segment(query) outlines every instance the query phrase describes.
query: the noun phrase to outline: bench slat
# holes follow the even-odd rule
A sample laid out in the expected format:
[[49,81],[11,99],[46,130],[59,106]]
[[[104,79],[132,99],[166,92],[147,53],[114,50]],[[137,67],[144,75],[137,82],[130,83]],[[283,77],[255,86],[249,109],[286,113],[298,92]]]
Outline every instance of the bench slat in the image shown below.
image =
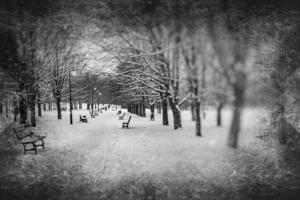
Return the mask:
[[130,116],[127,122],[123,122],[122,124],[122,128],[129,128],[129,124],[131,119],[131,116]]
[[[17,127],[13,128],[14,134],[15,132],[16,137],[20,142],[23,145],[24,149],[24,153],[25,155],[27,151],[35,151],[35,154],[37,154],[37,147],[41,146],[44,150],[44,142],[43,140],[47,137],[45,136],[37,135],[32,131],[24,135],[21,136],[18,134],[27,129],[24,129],[28,126],[23,126],[21,127]],[[27,148],[27,145],[31,145],[34,147],[28,148]],[[37,142],[41,142],[41,144],[37,144]],[[17,130],[20,128],[22,128],[21,130]]]

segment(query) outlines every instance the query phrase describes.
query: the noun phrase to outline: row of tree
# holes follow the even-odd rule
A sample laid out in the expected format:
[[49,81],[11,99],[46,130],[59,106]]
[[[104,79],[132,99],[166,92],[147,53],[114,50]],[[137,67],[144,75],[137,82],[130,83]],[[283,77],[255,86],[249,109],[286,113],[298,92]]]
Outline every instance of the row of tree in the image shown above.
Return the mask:
[[[295,53],[296,48],[287,44],[291,41],[288,33],[297,32],[299,25],[299,12],[289,9],[284,9],[281,4],[277,4],[271,1],[266,4],[256,1],[247,1],[239,2],[228,0],[222,0],[211,2],[203,1],[199,2],[189,1],[161,1],[157,0],[142,1],[118,2],[113,5],[107,4],[108,8],[113,8],[110,15],[113,26],[108,25],[111,36],[98,43],[102,49],[112,56],[108,62],[116,62],[116,68],[110,72],[108,78],[116,82],[120,85],[119,91],[116,95],[122,96],[123,103],[133,107],[138,107],[148,102],[148,107],[153,108],[154,101],[162,106],[163,125],[168,125],[168,106],[172,109],[174,129],[181,128],[181,108],[189,101],[195,126],[196,136],[202,135],[200,114],[206,104],[215,105],[217,110],[217,126],[222,124],[221,111],[225,103],[231,103],[233,111],[233,116],[229,133],[228,146],[237,147],[241,121],[242,110],[248,99],[252,99],[255,104],[270,106],[269,97],[275,97],[270,93],[258,93],[262,96],[268,96],[266,101],[261,101],[259,95],[249,93],[255,92],[255,87],[264,88],[266,83],[272,81],[282,84],[286,84],[286,80],[298,69],[298,61],[288,55],[290,62],[295,63],[290,67],[287,60],[279,61],[282,54],[281,48],[286,47]],[[285,117],[281,104],[281,123]],[[258,80],[268,75],[267,82]],[[287,88],[281,86],[281,93],[285,93]],[[270,89],[275,88],[273,84],[265,86]],[[288,132],[286,124],[281,127]],[[283,72],[286,76],[283,81],[281,77]],[[100,29],[105,30],[102,22]],[[282,134],[288,136],[287,132]]]
[[73,93],[72,106],[79,102],[79,107],[82,107],[82,102],[92,103],[97,98],[96,94],[92,100],[91,98],[94,88],[98,85],[95,77],[86,68],[87,55],[83,52],[77,51],[80,46],[79,39],[84,36],[80,35],[86,30],[82,27],[85,19],[77,13],[67,13],[63,10],[55,12],[49,12],[45,16],[35,10],[41,8],[39,2],[35,2],[32,7],[27,7],[27,4],[20,4],[13,1],[5,3],[0,11],[1,18],[0,25],[0,34],[1,38],[0,51],[1,97],[0,101],[2,105],[12,106],[14,111],[14,119],[17,120],[18,114],[21,124],[30,122],[31,126],[36,126],[36,112],[40,117],[42,114],[42,109],[46,110],[46,104],[50,104],[48,110],[52,110],[52,103],[56,102],[57,118],[62,119],[61,109],[62,103],[69,102],[69,93]]
[[[293,86],[299,82],[299,51],[296,42],[299,38],[299,12],[290,6],[271,0],[265,3],[255,0],[248,0],[237,2],[232,0],[196,1],[133,0],[129,1],[117,0],[112,2],[105,0],[72,1],[66,0],[49,4],[50,11],[43,16],[38,12],[30,12],[30,8],[36,8],[38,4],[25,9],[21,7],[16,13],[8,9],[1,11],[1,37],[6,39],[1,41],[1,72],[10,77],[6,82],[14,84],[0,85],[6,89],[5,94],[14,95],[20,115],[21,123],[25,122],[28,109],[31,114],[31,123],[35,126],[35,106],[45,102],[55,100],[59,119],[61,119],[60,103],[67,98],[68,92],[73,93],[77,101],[94,102],[94,88],[101,91],[103,99],[110,103],[128,105],[128,110],[145,117],[145,108],[149,107],[153,116],[155,104],[162,112],[162,125],[169,125],[168,108],[172,110],[174,129],[182,128],[181,110],[189,104],[195,125],[195,132],[198,137],[202,135],[200,112],[208,105],[216,106],[217,114],[217,125],[222,126],[221,111],[225,104],[232,104],[233,117],[229,134],[228,145],[237,148],[242,110],[246,103],[267,106],[274,110],[272,120],[281,143],[288,143],[291,132],[299,134],[294,118],[296,105],[299,100],[299,87]],[[77,72],[75,77],[71,75],[73,71]],[[293,114],[287,116],[287,111]]]

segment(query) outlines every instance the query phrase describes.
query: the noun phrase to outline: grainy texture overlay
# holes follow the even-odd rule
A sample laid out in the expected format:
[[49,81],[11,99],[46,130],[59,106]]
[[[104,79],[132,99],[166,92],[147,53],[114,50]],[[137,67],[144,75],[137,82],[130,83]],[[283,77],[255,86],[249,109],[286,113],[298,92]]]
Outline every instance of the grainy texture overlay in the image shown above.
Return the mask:
[[11,200],[51,199],[56,200],[108,199],[133,200],[175,200],[179,199],[208,200],[273,200],[300,199],[300,4],[298,0],[246,0],[240,1],[228,0],[1,0],[0,4],[0,199]]

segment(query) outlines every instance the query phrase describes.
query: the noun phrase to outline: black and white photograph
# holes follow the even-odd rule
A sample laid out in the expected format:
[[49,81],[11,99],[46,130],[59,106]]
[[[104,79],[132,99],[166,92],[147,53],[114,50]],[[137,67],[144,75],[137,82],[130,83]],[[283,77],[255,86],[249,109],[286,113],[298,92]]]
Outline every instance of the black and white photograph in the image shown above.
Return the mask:
[[300,199],[300,0],[0,0],[0,200],[296,200]]

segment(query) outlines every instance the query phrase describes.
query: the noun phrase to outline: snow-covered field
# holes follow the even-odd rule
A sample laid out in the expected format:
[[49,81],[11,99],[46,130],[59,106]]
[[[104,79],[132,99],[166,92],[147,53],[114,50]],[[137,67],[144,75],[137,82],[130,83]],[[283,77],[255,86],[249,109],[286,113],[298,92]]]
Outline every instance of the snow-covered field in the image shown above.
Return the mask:
[[[161,124],[161,116],[156,114],[156,121],[150,121],[148,117],[144,118],[133,115],[128,129],[121,129],[121,122],[115,112],[109,111],[104,113],[94,119],[90,118],[88,123],[79,123],[79,113],[84,113],[89,116],[87,112],[83,111],[75,111],[74,116],[75,122],[73,126],[69,125],[69,113],[65,112],[61,121],[56,120],[56,112],[46,113],[45,117],[41,119],[42,129],[48,132],[46,147],[50,151],[54,151],[58,149],[66,149],[81,155],[84,172],[95,178],[95,180],[105,178],[113,181],[117,181],[125,176],[131,175],[138,176],[146,173],[153,174],[160,174],[172,172],[187,178],[195,177],[193,173],[188,173],[190,169],[195,170],[201,169],[206,176],[212,176],[218,169],[226,159],[226,154],[231,154],[235,152],[226,147],[226,143],[231,115],[230,110],[225,110],[223,114],[224,122],[224,126],[220,128],[215,126],[215,113],[212,111],[207,111],[207,117],[203,122],[203,137],[195,137],[194,124],[190,119],[189,111],[183,111],[183,128],[179,130],[174,130],[172,123],[172,116],[170,112],[170,126],[164,128]],[[259,122],[258,110],[248,110],[244,118],[243,129],[240,140],[241,146],[247,146],[255,142],[255,136]],[[127,112],[123,121],[127,121],[129,115]],[[41,151],[40,156],[48,153],[47,150],[45,152]],[[189,167],[185,168],[188,162]]]
[[[240,136],[240,148],[236,150],[228,148],[226,143],[231,116],[230,108],[223,111],[223,127],[216,127],[215,122],[216,114],[214,110],[206,110],[206,117],[203,121],[203,137],[196,137],[194,131],[194,124],[190,119],[190,112],[184,110],[182,114],[183,128],[178,130],[173,129],[171,112],[169,116],[170,126],[162,126],[161,116],[156,114],[155,121],[133,115],[128,129],[121,129],[122,121],[119,120],[116,111],[107,111],[93,119],[89,118],[87,123],[79,123],[79,114],[89,115],[86,110],[74,111],[74,125],[69,125],[69,111],[63,112],[63,120],[56,120],[56,111],[43,113],[43,117],[39,121],[39,129],[47,134],[45,150],[40,149],[37,155],[22,155],[21,145],[18,146],[19,150],[14,156],[7,160],[5,169],[1,173],[3,178],[11,181],[10,176],[14,176],[13,183],[18,182],[19,191],[33,190],[34,194],[29,195],[30,199],[40,199],[41,191],[46,190],[43,194],[50,199],[163,199],[227,199],[230,195],[231,199],[248,198],[247,192],[243,193],[244,187],[250,181],[256,182],[262,174],[252,174],[251,169],[255,166],[260,168],[277,156],[264,149],[259,140],[255,137],[258,133],[260,126],[264,125],[267,112],[257,108],[247,108],[244,113],[242,124],[242,132]],[[127,121],[129,115],[127,112],[123,121]],[[6,198],[13,194],[8,192]],[[214,192],[220,192],[220,197]]]

